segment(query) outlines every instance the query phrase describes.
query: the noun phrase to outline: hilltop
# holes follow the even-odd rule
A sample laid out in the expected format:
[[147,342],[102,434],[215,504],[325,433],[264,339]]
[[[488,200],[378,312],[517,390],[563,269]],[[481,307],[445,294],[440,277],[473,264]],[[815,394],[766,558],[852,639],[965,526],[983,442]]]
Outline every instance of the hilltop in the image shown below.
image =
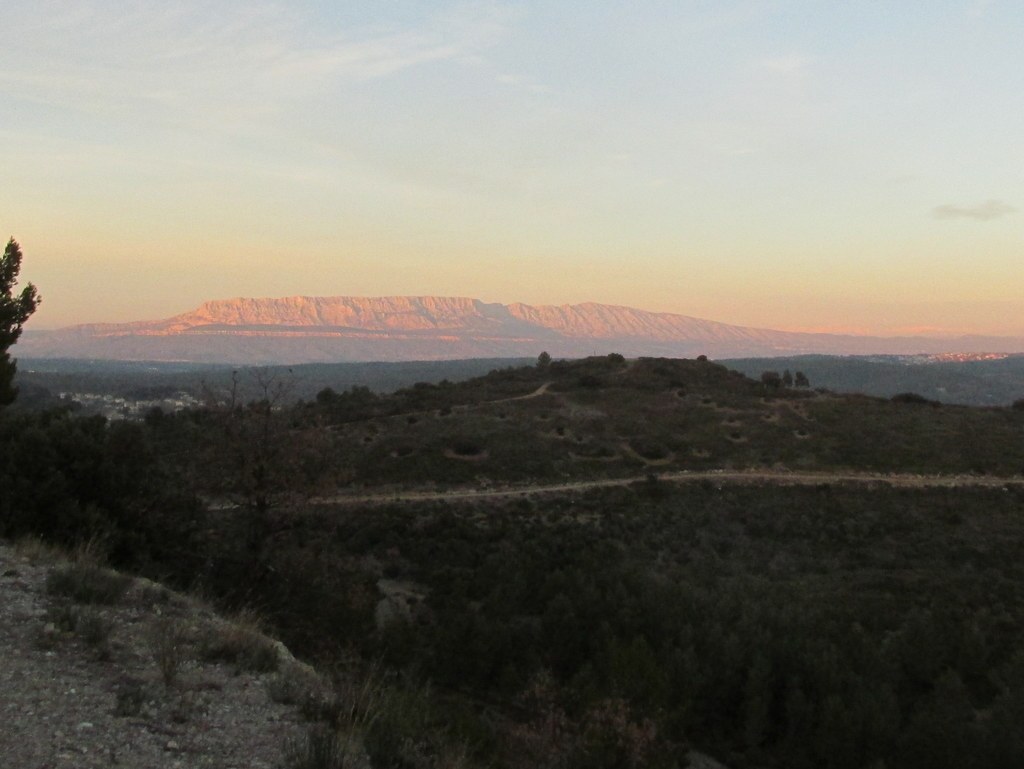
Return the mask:
[[642,359],[630,362],[613,355],[537,366],[501,369],[460,383],[421,384],[379,396],[359,387],[342,393],[323,391],[305,412],[331,425],[332,456],[354,485],[556,482],[671,472],[767,468],[797,471],[848,471],[1015,475],[1023,471],[1018,449],[1024,410],[943,405],[920,398],[886,399],[769,385],[707,360]]
[[848,354],[982,352],[1024,352],[1024,339],[980,337],[941,339],[918,337],[889,338],[788,332],[732,325],[683,315],[594,303],[553,306],[489,303],[465,297],[296,297],[280,298],[239,298],[206,302],[194,310],[167,319],[119,324],[89,324],[55,331],[26,333],[18,349],[23,357],[66,357],[123,360],[164,360],[245,364],[534,356],[543,349],[558,357],[580,357],[598,350],[617,350],[625,355],[741,357],[815,353]]

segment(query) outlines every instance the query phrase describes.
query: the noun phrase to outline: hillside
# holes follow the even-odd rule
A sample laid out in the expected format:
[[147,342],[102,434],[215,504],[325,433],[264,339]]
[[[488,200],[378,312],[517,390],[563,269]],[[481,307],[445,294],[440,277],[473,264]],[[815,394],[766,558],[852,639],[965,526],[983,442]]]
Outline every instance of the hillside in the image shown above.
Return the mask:
[[11,460],[1,468],[0,535],[40,534],[69,543],[101,537],[115,563],[179,586],[194,586],[226,607],[256,607],[295,654],[337,669],[382,669],[390,704],[367,748],[373,767],[536,769],[683,769],[696,750],[740,769],[947,769],[1008,769],[1024,762],[1019,726],[1024,707],[1024,630],[1022,409],[940,405],[920,397],[886,399],[783,386],[751,379],[708,360],[626,359],[613,355],[504,368],[461,382],[421,383],[383,395],[362,387],[321,390],[312,402],[232,401],[230,390],[214,391],[204,407],[119,423],[55,412],[11,414],[0,420],[0,445]]
[[331,425],[332,454],[353,485],[499,483],[638,476],[645,472],[758,468],[892,472],[1017,475],[1024,469],[1018,448],[1024,425],[1024,411],[907,402],[794,388],[772,388],[710,361],[646,359],[630,363],[610,357],[496,371],[458,384],[422,384],[382,396],[359,390],[322,393],[306,411]]
[[534,357],[543,349],[558,357],[575,357],[614,350],[626,355],[738,357],[812,353],[855,354],[1000,351],[1024,352],[1023,339],[973,337],[938,339],[918,337],[884,338],[798,333],[743,327],[681,315],[592,303],[556,306],[506,305],[459,297],[337,297],[242,298],[210,301],[192,311],[163,320],[116,324],[82,325],[56,331],[26,333],[18,349],[21,356],[210,362],[242,364],[414,360],[485,357]]
[[[5,769],[27,769],[44,766],[155,768],[181,766],[200,767],[238,765],[269,768],[280,766],[289,742],[299,738],[304,728],[295,704],[270,696],[283,679],[316,681],[314,671],[296,662],[285,648],[247,626],[227,621],[202,603],[144,579],[134,579],[104,569],[86,559],[73,560],[31,541],[15,545],[0,540],[0,689],[3,693],[4,722],[0,730],[0,751]],[[244,658],[244,649],[256,650],[262,657]],[[238,654],[228,653],[231,642]]]

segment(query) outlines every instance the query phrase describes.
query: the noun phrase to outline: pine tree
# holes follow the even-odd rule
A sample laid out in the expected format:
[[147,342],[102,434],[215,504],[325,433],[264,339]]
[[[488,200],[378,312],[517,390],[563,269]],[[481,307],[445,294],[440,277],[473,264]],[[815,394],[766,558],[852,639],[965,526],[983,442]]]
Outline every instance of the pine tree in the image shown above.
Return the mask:
[[28,283],[18,295],[14,294],[21,265],[22,253],[17,242],[12,237],[7,244],[0,262],[0,407],[12,403],[18,391],[12,384],[16,368],[16,361],[10,357],[9,348],[16,343],[21,334],[23,325],[36,309],[41,300],[34,285]]

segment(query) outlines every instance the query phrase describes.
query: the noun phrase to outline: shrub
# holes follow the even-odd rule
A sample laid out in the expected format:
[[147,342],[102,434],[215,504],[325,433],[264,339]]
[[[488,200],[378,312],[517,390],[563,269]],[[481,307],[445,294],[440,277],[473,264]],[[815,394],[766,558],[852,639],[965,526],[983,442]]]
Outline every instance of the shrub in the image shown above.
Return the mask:
[[143,680],[129,677],[124,679],[118,686],[116,693],[116,698],[114,714],[123,717],[138,716],[149,695]]
[[924,405],[930,405],[936,408],[942,404],[938,401],[930,400],[919,394],[911,392],[904,392],[892,396],[891,401],[896,403],[900,403]]
[[75,624],[75,632],[85,643],[92,647],[104,649],[106,646],[113,628],[112,622],[104,617],[98,612],[94,610],[81,610],[78,615]]
[[280,704],[293,705],[298,705],[305,711],[312,712],[317,709],[317,703],[328,700],[328,694],[325,685],[311,669],[300,664],[293,663],[276,673],[267,683],[268,694],[272,701]]
[[210,660],[226,661],[235,665],[241,670],[256,672],[272,672],[278,670],[280,659],[275,643],[260,632],[252,616],[243,614],[236,621],[225,624],[213,630],[206,639],[203,650],[204,657]]
[[94,563],[83,561],[52,569],[46,578],[46,590],[51,595],[64,596],[77,603],[110,605],[118,602],[124,594],[131,583],[130,578],[104,568]]
[[476,441],[468,438],[459,438],[454,441],[452,445],[453,452],[459,456],[476,456],[482,453],[483,449]]
[[165,687],[169,688],[175,685],[183,658],[183,635],[179,626],[176,622],[165,619],[155,623],[151,637],[151,650]]
[[285,751],[285,766],[289,769],[342,769],[363,765],[363,751],[359,740],[353,735],[340,733],[333,728],[318,724],[308,729],[305,735],[286,744]]

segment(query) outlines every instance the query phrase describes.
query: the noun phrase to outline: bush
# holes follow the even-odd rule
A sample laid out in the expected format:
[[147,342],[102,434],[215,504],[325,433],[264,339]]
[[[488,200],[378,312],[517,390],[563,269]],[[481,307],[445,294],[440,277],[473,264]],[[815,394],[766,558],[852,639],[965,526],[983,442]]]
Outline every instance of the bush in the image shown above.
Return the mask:
[[77,617],[75,631],[80,638],[89,646],[103,650],[106,646],[113,628],[113,623],[94,610],[81,610]]
[[298,705],[306,712],[315,712],[319,704],[329,700],[326,686],[312,670],[300,664],[294,663],[276,673],[267,683],[268,694],[273,702],[289,705]]
[[358,739],[348,733],[344,735],[329,727],[322,725],[315,725],[308,730],[304,737],[289,742],[285,749],[285,766],[289,769],[341,769],[364,765],[362,759],[362,750]]
[[235,622],[228,623],[212,631],[205,641],[203,652],[204,657],[209,660],[230,662],[242,670],[254,672],[272,672],[278,669],[280,661],[276,644],[260,632],[250,617],[243,616]]
[[904,392],[892,396],[891,401],[895,403],[900,403],[924,405],[930,405],[934,407],[938,407],[942,405],[939,401],[930,400],[919,394],[911,392]]
[[145,684],[142,680],[128,677],[124,679],[118,686],[116,693],[116,698],[114,714],[123,717],[137,716],[141,711],[144,704],[150,696]]
[[101,567],[93,563],[80,562],[53,569],[47,576],[46,585],[47,592],[51,595],[64,596],[77,603],[110,605],[118,602],[124,594],[131,583],[130,578]]
[[163,620],[155,624],[151,638],[152,652],[165,687],[170,688],[176,683],[183,656],[183,640],[181,631],[177,623],[170,620]]

